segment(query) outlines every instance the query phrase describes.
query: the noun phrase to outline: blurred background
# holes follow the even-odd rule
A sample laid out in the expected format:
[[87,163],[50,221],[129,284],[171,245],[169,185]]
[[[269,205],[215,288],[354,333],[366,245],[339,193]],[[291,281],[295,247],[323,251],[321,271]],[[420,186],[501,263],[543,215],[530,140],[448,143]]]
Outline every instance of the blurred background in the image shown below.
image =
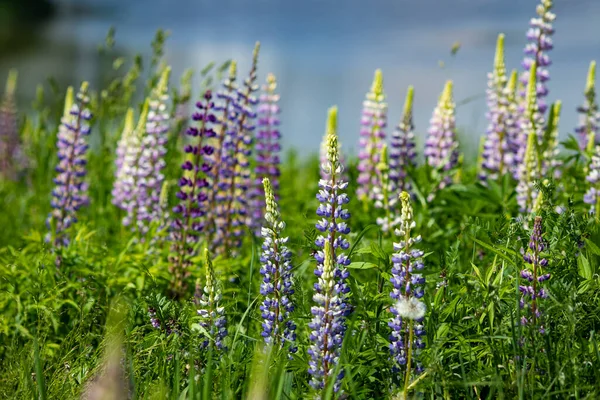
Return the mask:
[[[61,87],[88,79],[95,90],[110,64],[102,60],[98,48],[112,25],[116,30],[116,51],[130,60],[135,53],[151,54],[150,44],[158,27],[171,31],[166,46],[166,57],[174,72],[172,82],[177,84],[185,68],[192,68],[197,72],[212,60],[218,63],[233,58],[238,61],[240,74],[247,74],[254,41],[262,42],[259,66],[261,83],[269,71],[278,76],[281,99],[284,144],[305,152],[316,152],[323,134],[327,108],[336,103],[340,109],[339,131],[344,150],[356,152],[361,105],[376,68],[382,68],[389,107],[389,131],[399,120],[407,85],[415,85],[415,126],[422,144],[431,114],[446,79],[454,79],[458,122],[462,135],[471,139],[463,142],[464,149],[473,154],[485,129],[485,104],[486,74],[492,67],[496,36],[501,32],[506,34],[507,68],[519,68],[529,19],[535,15],[537,0],[326,0],[283,1],[278,0],[0,0],[0,82],[4,82],[10,67],[19,70],[18,101],[22,108],[29,108],[39,83]],[[575,109],[582,101],[587,70],[590,60],[600,58],[600,0],[555,0],[556,18],[549,101],[562,99],[564,103],[560,129],[563,138],[572,132],[577,120]]]

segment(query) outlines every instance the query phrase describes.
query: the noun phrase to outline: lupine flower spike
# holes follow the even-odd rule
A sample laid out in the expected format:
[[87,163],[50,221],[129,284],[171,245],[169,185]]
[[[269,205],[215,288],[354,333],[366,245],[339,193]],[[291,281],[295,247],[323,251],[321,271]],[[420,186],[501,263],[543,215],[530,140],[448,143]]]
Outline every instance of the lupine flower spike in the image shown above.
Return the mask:
[[129,108],[126,113],[123,131],[120,139],[117,145],[116,152],[116,156],[115,163],[116,167],[115,172],[115,177],[117,181],[124,164],[127,154],[127,150],[130,144],[132,135],[133,135],[135,126],[134,121],[134,112],[133,108]]
[[277,86],[276,77],[272,74],[267,75],[267,82],[263,88],[258,107],[258,126],[259,126],[255,148],[256,154],[256,164],[252,190],[249,194],[251,204],[252,212],[249,217],[249,226],[255,227],[258,235],[261,231],[260,226],[262,224],[265,207],[265,195],[263,189],[263,182],[264,178],[268,178],[273,188],[273,192],[276,200],[278,199],[280,170],[279,168],[280,160],[279,153],[281,150],[280,142],[281,136],[279,129],[280,120],[278,116],[280,109],[278,104],[279,98],[279,94],[275,93]]
[[559,152],[559,123],[562,106],[562,102],[559,100],[552,104],[549,115],[549,122],[546,127],[545,135],[543,140],[542,165],[542,176],[547,176],[550,172],[556,179],[560,178],[562,172],[560,168],[562,164],[561,160],[558,158]]
[[383,144],[380,160],[376,168],[380,178],[381,186],[373,188],[375,192],[375,207],[384,211],[384,217],[379,217],[375,220],[385,234],[392,231],[395,224],[397,222],[394,208],[391,204],[395,204],[395,200],[393,200],[394,194],[392,185],[390,181],[390,168],[388,162],[388,155],[387,145]]
[[315,389],[317,398],[321,398],[324,389],[333,384],[334,392],[339,392],[343,370],[335,377],[335,372],[338,366],[342,342],[346,329],[345,320],[351,309],[347,299],[350,289],[346,281],[349,275],[346,267],[351,261],[343,252],[349,248],[349,242],[344,236],[350,233],[350,229],[346,222],[351,215],[344,207],[350,200],[344,191],[349,184],[339,179],[344,169],[339,160],[337,133],[337,107],[329,109],[327,129],[327,162],[321,166],[328,178],[320,180],[318,198],[320,204],[317,210],[317,215],[322,218],[315,226],[322,234],[317,239],[315,244],[322,249],[314,255],[317,262],[315,273],[318,279],[314,287],[313,301],[317,304],[310,309],[313,317],[309,325],[311,345],[307,351],[310,357],[308,372],[312,376],[310,384]]
[[73,95],[73,90],[70,86],[67,92],[64,114],[62,118],[57,137],[58,163],[56,170],[57,174],[54,180],[56,186],[52,193],[52,210],[47,219],[47,225],[51,232],[46,237],[47,241],[51,241],[54,246],[58,247],[69,244],[67,229],[77,221],[77,214],[80,208],[88,204],[88,198],[87,193],[88,185],[85,179],[87,162],[85,157],[88,147],[85,137],[90,134],[90,127],[88,123],[92,116],[88,106],[90,100],[88,96],[88,82],[83,82],[74,102]]
[[395,253],[392,257],[393,264],[391,281],[393,289],[390,295],[395,303],[390,309],[393,316],[388,324],[391,329],[390,342],[390,351],[393,363],[393,371],[400,374],[404,374],[404,383],[405,399],[413,370],[417,374],[423,370],[418,360],[418,355],[425,344],[422,339],[425,334],[423,320],[426,310],[425,304],[420,300],[424,294],[425,279],[420,272],[425,266],[422,259],[424,252],[414,247],[421,241],[421,236],[412,237],[411,231],[416,225],[413,216],[413,212],[408,192],[402,192],[400,196],[402,210],[399,224],[396,233],[399,237],[400,241],[394,244]]
[[546,245],[542,237],[542,217],[536,216],[528,247],[530,248],[523,256],[525,262],[531,267],[523,269],[520,274],[525,284],[518,286],[522,296],[520,302],[520,307],[523,312],[521,319],[521,324],[525,326],[531,326],[543,334],[546,332],[542,319],[542,313],[540,309],[541,300],[548,298],[548,292],[543,288],[543,283],[551,278],[549,273],[543,273],[542,269],[548,266],[548,260],[542,257],[541,253],[546,249]]
[[285,224],[281,219],[272,186],[268,178],[264,178],[263,183],[266,202],[265,223],[261,230],[262,235],[264,239],[260,261],[262,265],[260,272],[263,276],[260,292],[265,297],[260,308],[263,320],[262,327],[262,335],[266,343],[277,348],[287,347],[292,354],[298,350],[295,342],[296,336],[295,332],[296,326],[290,315],[295,308],[291,297],[294,292],[292,278],[291,252],[286,245],[288,238],[282,237],[282,233],[285,228]]
[[147,99],[144,104],[137,125],[133,130],[129,125],[134,121],[127,121],[127,117],[122,139],[119,144],[118,152],[116,162],[117,165],[116,176],[112,191],[113,199],[113,204],[127,212],[122,221],[124,227],[131,227],[131,231],[135,231],[137,226],[137,216],[140,205],[137,197],[143,193],[140,186],[140,182],[144,173],[140,171],[140,159],[142,152],[142,140],[146,131],[146,126],[149,108],[149,100]]
[[[537,107],[540,113],[544,115],[548,107],[544,100],[548,94],[548,89],[546,85],[550,78],[549,72],[547,68],[551,63],[548,53],[553,47],[552,36],[554,32],[553,23],[556,16],[551,12],[553,5],[552,0],[541,0],[541,3],[537,6],[536,11],[538,17],[530,19],[530,27],[527,33],[527,38],[529,42],[524,49],[525,57],[522,63],[524,70],[520,78],[522,84],[527,85],[530,80],[530,73],[536,73],[536,95]],[[526,102],[527,94],[524,92],[521,93],[521,100]],[[537,68],[535,72],[532,72],[532,64],[536,64]],[[523,111],[526,111],[527,103],[523,104]]]
[[575,130],[579,137],[580,148],[583,150],[587,149],[592,150],[596,144],[600,144],[599,125],[600,127],[600,113],[597,101],[596,100],[595,79],[596,69],[596,62],[592,61],[590,64],[584,93],[585,97],[585,100],[583,105],[577,108],[577,111],[580,115],[580,120],[579,124]]
[[17,175],[17,166],[21,167],[24,161],[20,143],[16,105],[15,104],[14,95],[17,79],[17,70],[11,70],[8,76],[5,93],[0,106],[0,177],[7,179],[15,179]]
[[496,53],[493,72],[488,75],[487,102],[488,110],[487,114],[488,124],[485,141],[483,147],[481,168],[479,177],[483,184],[488,179],[496,180],[504,174],[509,163],[507,160],[511,155],[508,140],[507,129],[510,125],[506,125],[507,119],[510,123],[511,117],[509,114],[509,103],[507,97],[509,93],[506,90],[507,83],[506,70],[504,58],[504,34],[499,34],[497,42]]
[[381,183],[377,172],[376,167],[380,160],[381,149],[385,140],[385,129],[387,121],[387,105],[385,102],[385,95],[383,91],[383,78],[381,70],[377,69],[375,74],[371,89],[367,94],[363,106],[359,145],[359,160],[358,169],[359,173],[358,180],[357,196],[359,200],[364,202],[368,199],[374,200],[373,188],[380,187]]
[[527,214],[531,212],[537,196],[538,192],[534,186],[535,181],[541,179],[542,173],[538,150],[538,140],[540,128],[540,115],[537,109],[536,92],[536,81],[535,76],[536,66],[535,63],[530,67],[532,72],[527,89],[527,109],[526,116],[522,121],[521,129],[527,136],[527,144],[525,154],[518,172],[517,197],[517,201],[520,207],[520,211]]
[[259,100],[253,95],[258,89],[256,83],[257,65],[260,45],[257,41],[253,54],[252,66],[248,77],[243,84],[243,88],[237,89],[236,100],[229,103],[232,108],[230,115],[229,128],[223,142],[223,154],[221,160],[223,170],[217,183],[219,191],[217,195],[217,203],[215,224],[216,228],[215,240],[213,244],[227,254],[233,249],[241,246],[241,238],[244,233],[248,215],[248,202],[246,193],[250,184],[250,163],[251,147],[253,140],[252,135],[255,128],[254,121],[257,115],[254,109]]
[[176,195],[180,202],[173,209],[173,213],[176,215],[171,225],[171,231],[172,253],[170,259],[170,271],[172,275],[173,292],[181,295],[185,289],[185,282],[189,275],[192,263],[190,258],[196,255],[195,248],[200,239],[200,233],[204,230],[205,222],[208,181],[205,174],[211,169],[210,158],[213,152],[213,148],[207,144],[207,140],[216,136],[212,126],[216,121],[211,91],[207,91],[204,95],[204,100],[196,103],[197,110],[191,118],[199,123],[199,127],[189,126],[186,132],[193,142],[186,144],[184,150],[187,155],[187,159],[181,166],[183,174],[179,181],[179,190]]
[[588,174],[586,178],[589,185],[588,189],[584,196],[584,202],[590,206],[590,213],[595,214],[598,220],[600,217],[599,213],[600,207],[600,144],[595,146],[588,169]]
[[428,198],[430,202],[435,195],[435,192],[446,187],[452,183],[451,173],[457,166],[459,154],[458,147],[458,143],[455,130],[455,106],[452,96],[452,81],[448,81],[430,120],[430,126],[427,139],[425,145],[424,155],[427,162],[432,171],[432,177],[436,185]]
[[225,351],[224,341],[227,335],[226,320],[224,307],[220,303],[222,299],[222,295],[220,287],[214,273],[212,262],[210,258],[208,249],[205,249],[204,254],[206,269],[206,283],[202,290],[198,287],[197,290],[197,298],[198,308],[197,313],[200,317],[200,325],[210,336],[205,338],[202,343],[202,347],[206,349],[210,344],[214,344],[215,348],[219,351]]
[[403,191],[411,192],[411,185],[408,179],[408,174],[410,170],[416,166],[416,147],[413,120],[413,108],[414,88],[409,85],[405,101],[403,114],[400,122],[392,134],[390,142],[389,161],[390,170],[389,175],[391,187],[390,206],[395,207],[400,193]]
[[509,172],[516,180],[518,176],[518,170],[523,160],[525,153],[525,149],[527,142],[527,137],[526,133],[522,132],[520,128],[520,121],[523,115],[519,110],[518,98],[517,97],[518,74],[517,70],[513,70],[504,89],[504,94],[502,98],[506,103],[500,105],[505,131],[507,146],[504,159],[506,167],[505,171]]

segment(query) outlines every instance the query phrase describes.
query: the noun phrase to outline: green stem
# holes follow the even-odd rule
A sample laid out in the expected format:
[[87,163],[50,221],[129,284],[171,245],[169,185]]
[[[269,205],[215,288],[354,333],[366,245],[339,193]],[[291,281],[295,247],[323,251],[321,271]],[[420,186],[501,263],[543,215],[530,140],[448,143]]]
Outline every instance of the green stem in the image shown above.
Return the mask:
[[409,336],[407,346],[407,358],[406,371],[404,389],[404,399],[408,399],[408,393],[410,381],[411,372],[412,352],[412,345],[414,333],[413,329],[414,325],[412,320],[410,320],[409,325]]

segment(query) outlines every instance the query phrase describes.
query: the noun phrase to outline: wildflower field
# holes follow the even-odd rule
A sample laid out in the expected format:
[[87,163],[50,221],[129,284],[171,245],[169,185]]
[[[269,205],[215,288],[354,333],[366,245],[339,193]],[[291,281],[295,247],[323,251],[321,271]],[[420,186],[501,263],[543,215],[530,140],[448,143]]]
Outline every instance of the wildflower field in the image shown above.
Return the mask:
[[[165,33],[157,32],[151,59],[115,59],[115,78],[100,88],[84,82],[58,95],[40,89],[30,109],[16,109],[14,90],[27,77],[10,72],[0,110],[0,398],[13,399],[565,399],[600,399],[600,114],[595,89],[596,62],[590,60],[589,75],[572,78],[581,88],[581,104],[546,103],[551,86],[553,21],[552,0],[540,0],[527,30],[522,65],[505,66],[503,34],[499,34],[487,81],[487,124],[475,163],[467,163],[458,139],[452,81],[448,81],[432,104],[430,126],[413,126],[413,100],[420,88],[407,87],[405,104],[387,104],[383,72],[376,70],[356,125],[356,156],[338,139],[338,108],[322,111],[323,137],[320,154],[308,155],[280,146],[287,131],[276,76],[260,68],[260,43],[255,46],[250,70],[238,69],[235,60],[218,60],[202,70],[174,77],[164,58]],[[574,127],[561,125],[561,108],[578,109],[580,124]],[[401,121],[386,120],[391,107],[403,110]],[[202,81],[202,91],[191,90],[194,75]],[[109,34],[105,52],[114,40]]]

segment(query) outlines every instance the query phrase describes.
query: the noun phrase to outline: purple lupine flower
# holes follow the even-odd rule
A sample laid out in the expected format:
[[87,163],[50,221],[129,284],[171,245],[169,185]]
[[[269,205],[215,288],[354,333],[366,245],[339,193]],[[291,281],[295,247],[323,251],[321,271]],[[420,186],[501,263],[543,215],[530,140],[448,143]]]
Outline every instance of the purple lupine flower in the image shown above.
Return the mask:
[[126,113],[123,131],[120,139],[117,145],[115,163],[116,167],[115,172],[115,178],[119,179],[118,178],[125,162],[133,133],[134,133],[134,112],[133,108],[129,108]]
[[204,252],[206,268],[206,283],[201,290],[198,284],[196,299],[198,306],[197,313],[200,318],[200,326],[208,333],[209,337],[205,337],[202,343],[202,347],[206,349],[213,344],[218,351],[224,351],[226,348],[224,342],[227,335],[227,321],[225,315],[225,309],[220,304],[222,297],[222,293],[218,282],[215,276],[212,262],[210,258],[208,248]]
[[207,191],[209,184],[206,173],[212,168],[209,157],[213,154],[214,148],[207,144],[207,140],[216,136],[212,126],[216,121],[212,97],[212,93],[209,89],[204,95],[204,102],[200,101],[196,103],[198,111],[193,114],[192,119],[199,123],[200,127],[190,126],[186,132],[193,142],[185,145],[184,152],[189,156],[181,166],[183,174],[178,183],[179,189],[176,195],[180,202],[172,210],[176,215],[171,224],[171,231],[172,253],[170,259],[170,269],[174,293],[182,294],[185,289],[185,280],[189,275],[192,264],[191,257],[196,256],[195,247],[205,226],[206,202],[208,198]]
[[0,106],[0,176],[12,180],[17,177],[17,169],[23,167],[24,160],[20,142],[17,111],[14,99],[14,95],[17,78],[17,71],[11,70],[7,79],[6,90]]
[[[393,288],[390,296],[395,303],[390,309],[393,316],[388,324],[392,331],[390,337],[390,351],[393,361],[393,370],[398,373],[405,373],[405,383],[408,383],[413,370],[418,373],[422,371],[421,365],[418,361],[418,355],[424,346],[423,337],[425,333],[423,322],[426,310],[425,304],[420,300],[424,294],[423,288],[425,283],[425,279],[420,272],[424,266],[422,258],[424,253],[413,246],[421,241],[421,236],[411,237],[411,230],[416,226],[408,192],[402,192],[400,196],[402,207],[400,221],[396,234],[400,237],[400,241],[394,244],[395,253],[392,257],[393,264],[391,281]],[[411,338],[411,342],[407,342],[407,338]]]
[[414,88],[409,85],[406,97],[402,119],[392,134],[390,142],[389,162],[390,170],[389,174],[393,200],[390,205],[394,207],[401,192],[404,191],[410,192],[411,188],[411,184],[408,180],[408,173],[412,168],[416,167],[416,147],[413,120],[413,108]]
[[595,81],[596,63],[594,60],[590,63],[585,90],[584,92],[585,98],[584,104],[576,109],[580,116],[579,124],[575,130],[579,137],[579,141],[581,150],[585,150],[588,146],[591,150],[596,144],[600,144],[600,135],[599,131],[600,123],[600,112],[596,100]]
[[504,89],[504,93],[499,99],[499,110],[503,123],[506,142],[506,149],[504,155],[505,172],[509,172],[517,180],[519,167],[522,163],[527,143],[527,136],[520,128],[520,123],[522,115],[519,110],[517,95],[518,72],[513,70]]
[[424,155],[427,163],[432,171],[433,178],[436,184],[428,199],[432,201],[436,191],[444,188],[452,183],[451,172],[457,167],[459,158],[458,145],[455,129],[455,106],[452,96],[452,81],[447,81],[437,106],[430,121],[430,127],[428,131],[428,136],[425,145]]
[[596,145],[596,146],[589,165],[589,171],[586,179],[590,186],[584,196],[584,202],[590,205],[590,213],[597,214],[600,207],[600,145]]
[[349,249],[349,242],[344,236],[351,232],[347,222],[351,214],[343,207],[350,201],[345,191],[349,183],[339,180],[343,169],[339,159],[337,136],[337,106],[329,110],[327,130],[328,160],[322,166],[328,176],[327,180],[320,180],[317,198],[320,203],[316,214],[322,218],[315,226],[322,234],[316,240],[315,244],[322,249],[317,252],[315,256],[317,263],[315,274],[318,278],[313,297],[316,306],[311,307],[312,319],[309,325],[311,345],[307,351],[310,357],[308,372],[312,376],[310,384],[317,392],[317,397],[320,398],[323,390],[334,379],[334,391],[339,392],[343,371],[334,376],[339,360],[342,342],[346,329],[345,319],[351,310],[347,300],[350,289],[346,281],[349,275],[346,267],[351,261],[342,251]]
[[542,314],[540,310],[540,300],[547,298],[548,294],[542,283],[550,278],[550,273],[543,273],[542,269],[548,265],[548,260],[542,257],[541,254],[546,249],[546,245],[542,237],[542,218],[536,215],[528,247],[530,248],[523,256],[524,261],[532,267],[521,270],[520,276],[526,283],[519,286],[519,291],[521,292],[520,307],[523,311],[521,318],[521,324],[526,325],[530,325],[544,335],[546,331],[541,320]]
[[131,222],[136,224],[137,230],[144,236],[149,230],[151,224],[162,220],[164,211],[161,206],[160,195],[165,177],[162,172],[166,164],[165,159],[167,138],[170,127],[170,116],[167,107],[168,97],[168,82],[171,68],[167,67],[163,70],[158,84],[152,91],[149,103],[149,109],[146,124],[146,133],[142,138],[140,155],[137,164],[137,186],[134,194],[136,215],[135,220]]
[[376,167],[380,160],[380,154],[382,146],[385,140],[385,129],[387,121],[387,105],[385,102],[385,95],[383,91],[383,79],[381,70],[376,70],[371,90],[366,94],[366,98],[363,104],[359,145],[358,183],[357,194],[358,199],[362,201],[369,199],[374,200],[372,189],[381,185],[377,172]]
[[292,273],[291,252],[286,245],[288,238],[281,236],[285,225],[280,216],[275,198],[274,191],[268,178],[264,178],[263,182],[266,201],[265,224],[262,228],[261,232],[264,239],[260,261],[262,265],[260,272],[263,276],[260,292],[265,297],[260,308],[263,320],[262,327],[262,335],[266,343],[277,348],[287,347],[292,354],[297,351],[295,330],[296,326],[290,315],[294,308],[294,304],[291,298],[294,292],[292,278]]
[[52,192],[51,206],[52,210],[47,219],[47,225],[50,231],[46,237],[47,241],[52,242],[54,246],[60,247],[69,243],[69,238],[66,231],[73,223],[77,222],[77,213],[80,208],[88,204],[89,200],[87,193],[88,185],[85,179],[87,161],[85,157],[88,147],[85,137],[90,134],[90,127],[88,122],[92,116],[88,106],[90,100],[88,96],[88,82],[83,82],[74,102],[73,95],[73,88],[69,87],[65,102],[65,110],[57,136],[57,146],[58,164],[56,168],[57,175],[53,182],[57,185]]
[[486,91],[488,111],[486,115],[488,122],[485,140],[483,145],[481,169],[478,176],[483,184],[488,179],[495,180],[502,176],[510,165],[510,161],[506,158],[512,156],[509,145],[508,128],[507,121],[512,121],[513,119],[509,113],[509,108],[510,104],[508,98],[506,70],[504,58],[504,34],[500,34],[498,38],[493,72],[488,74],[488,87]]
[[[537,108],[536,93],[536,73],[530,74],[530,80],[527,89],[526,111],[520,122],[520,127],[523,135],[527,136],[527,145],[525,148],[525,153],[522,158],[523,160],[518,170],[517,175],[518,184],[516,189],[517,195],[517,201],[521,212],[526,213],[531,212],[538,196],[538,192],[534,185],[534,181],[542,179],[542,168],[537,150],[539,133],[543,124],[542,118]],[[536,64],[531,65],[531,71],[536,72]]]
[[250,184],[250,163],[249,158],[251,154],[252,132],[255,128],[254,121],[257,115],[253,108],[259,101],[253,94],[259,89],[255,83],[256,78],[258,55],[260,45],[257,41],[253,54],[252,66],[248,77],[243,84],[243,88],[236,89],[235,99],[229,102],[230,110],[224,110],[225,115],[230,115],[227,119],[228,126],[223,141],[219,178],[216,182],[218,192],[215,197],[216,202],[215,235],[213,246],[228,255],[232,249],[240,246],[247,222],[248,210],[248,200],[246,194]]
[[151,324],[152,325],[154,329],[160,329],[161,327],[161,323],[157,316],[156,310],[154,308],[150,307],[148,309],[148,314]]
[[[540,4],[536,7],[537,18],[532,18],[529,23],[530,27],[527,33],[527,38],[529,42],[525,47],[524,51],[525,55],[522,64],[524,71],[521,75],[520,80],[523,85],[528,85],[532,65],[535,63],[537,67],[536,73],[537,77],[536,92],[537,104],[539,112],[544,115],[548,107],[544,100],[548,94],[548,89],[545,83],[551,78],[547,68],[551,63],[548,53],[553,47],[552,36],[554,32],[553,23],[556,16],[551,11],[553,4],[552,0],[541,0]],[[521,101],[526,101],[526,94],[523,90],[521,93]],[[525,111],[525,103],[522,110]]]
[[267,76],[267,82],[259,99],[258,112],[258,131],[255,148],[256,154],[256,164],[252,190],[249,194],[252,210],[249,216],[248,225],[255,229],[257,236],[261,231],[260,226],[262,225],[265,206],[265,196],[263,188],[263,182],[264,178],[268,178],[272,185],[274,193],[275,199],[278,200],[279,196],[280,157],[278,153],[282,150],[279,142],[281,138],[279,127],[280,121],[278,116],[280,109],[278,104],[279,98],[279,94],[275,93],[277,85],[276,78],[272,73]]

